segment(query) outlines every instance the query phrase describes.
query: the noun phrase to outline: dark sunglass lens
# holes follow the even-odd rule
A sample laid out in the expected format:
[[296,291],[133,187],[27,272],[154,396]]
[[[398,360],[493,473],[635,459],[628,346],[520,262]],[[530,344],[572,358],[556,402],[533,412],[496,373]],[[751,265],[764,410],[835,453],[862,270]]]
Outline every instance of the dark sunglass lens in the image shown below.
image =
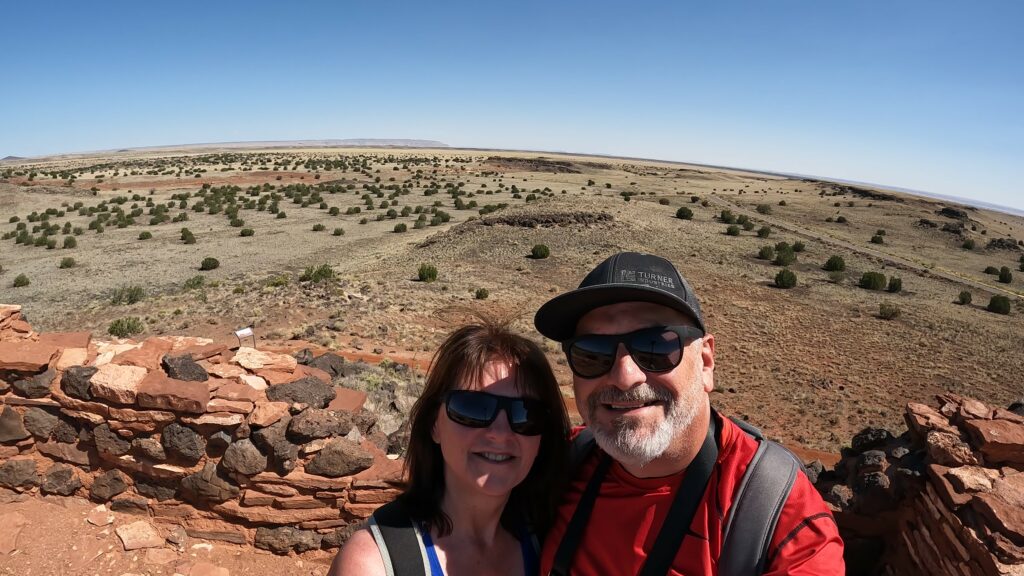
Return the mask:
[[515,432],[522,435],[537,435],[541,434],[543,430],[544,412],[543,404],[535,400],[529,399],[523,399],[519,400],[513,400],[506,404],[506,408],[511,429]]
[[447,413],[450,419],[462,425],[474,427],[486,427],[494,420],[497,410],[497,399],[484,393],[469,391],[458,391],[450,394],[447,403]]
[[630,339],[628,345],[634,360],[642,369],[655,372],[669,371],[678,365],[682,356],[682,343],[677,333],[668,330],[659,329],[655,330],[646,330],[635,333]]
[[578,375],[585,378],[591,378],[603,375],[609,371],[613,365],[615,360],[617,343],[614,339],[600,336],[585,336],[575,341],[569,349],[568,361],[573,371]]

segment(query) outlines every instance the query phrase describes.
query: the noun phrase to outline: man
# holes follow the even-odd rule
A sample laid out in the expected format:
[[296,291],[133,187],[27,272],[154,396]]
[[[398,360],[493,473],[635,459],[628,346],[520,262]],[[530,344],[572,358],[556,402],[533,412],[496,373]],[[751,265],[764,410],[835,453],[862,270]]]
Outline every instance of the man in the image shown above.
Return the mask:
[[[714,336],[707,333],[698,301],[690,286],[670,262],[657,256],[627,252],[614,255],[597,266],[575,290],[556,297],[539,308],[534,323],[542,335],[562,343],[572,373],[577,406],[588,428],[574,442],[574,456],[579,456],[573,478],[543,549],[540,574],[609,575],[844,574],[843,547],[835,521],[794,457],[774,443],[762,440],[711,409],[708,395],[714,386]],[[591,449],[583,438],[591,434],[597,446]]]

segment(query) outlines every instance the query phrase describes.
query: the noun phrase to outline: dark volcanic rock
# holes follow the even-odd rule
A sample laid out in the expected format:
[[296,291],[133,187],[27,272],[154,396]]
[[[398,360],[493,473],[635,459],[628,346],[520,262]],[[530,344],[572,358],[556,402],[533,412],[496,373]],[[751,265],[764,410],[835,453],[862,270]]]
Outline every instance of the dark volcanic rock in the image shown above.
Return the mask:
[[64,496],[69,496],[75,493],[78,489],[82,487],[82,482],[75,473],[75,469],[69,465],[63,464],[54,464],[45,474],[40,489],[45,494],[54,494]]
[[124,513],[149,516],[149,507],[148,500],[144,497],[129,495],[123,495],[111,500],[110,505],[110,510]]
[[271,457],[278,472],[287,473],[294,469],[298,458],[298,447],[289,441],[286,436],[286,432],[291,419],[290,415],[286,415],[270,426],[252,431],[250,438],[253,444]]
[[289,383],[270,386],[266,391],[267,398],[272,401],[280,401],[307,404],[312,407],[319,408],[325,408],[330,401],[334,399],[336,394],[333,387],[314,377],[306,377],[299,380]]
[[331,436],[345,436],[354,426],[352,417],[347,413],[330,411],[322,409],[310,408],[300,413],[292,418],[287,430],[288,438],[300,444],[309,442],[315,439],[324,438]]
[[918,221],[918,226],[925,228],[934,228],[938,227],[938,223],[927,219],[923,218]]
[[16,442],[27,438],[31,435],[24,425],[23,419],[21,414],[10,406],[5,406],[0,416],[0,442],[9,443]]
[[389,454],[397,454],[404,457],[406,451],[409,443],[411,426],[410,422],[406,419],[399,428],[387,436],[387,441],[386,452]]
[[1012,403],[1008,406],[1008,410],[1018,415],[1024,416],[1024,397],[1020,400]]
[[958,235],[962,235],[964,232],[964,227],[963,223],[959,222],[948,222],[942,225],[941,231]]
[[17,460],[9,460],[0,465],[0,487],[13,489],[18,488],[30,488],[39,484],[39,477],[35,461],[30,459],[19,459]]
[[188,499],[195,501],[223,502],[238,497],[241,489],[229,480],[218,474],[216,463],[208,462],[202,470],[184,478],[181,483],[182,494]]
[[945,207],[940,210],[937,213],[942,216],[959,220],[968,220],[968,215],[965,211],[958,209],[950,207]]
[[36,407],[29,407],[25,412],[23,418],[25,427],[34,437],[44,440],[48,439],[60,420],[58,416],[44,409]]
[[1012,238],[997,238],[989,241],[985,249],[994,250],[1004,250],[1019,251],[1021,249],[1016,240]]
[[90,498],[95,501],[100,502],[106,502],[115,496],[124,492],[129,487],[129,480],[127,476],[119,470],[115,469],[111,469],[97,476],[94,481],[90,489]]
[[222,456],[232,441],[232,437],[222,430],[212,434],[207,441],[207,453],[213,456]]
[[193,360],[190,354],[176,356],[164,356],[162,363],[164,369],[169,378],[186,381],[207,381],[209,376],[205,369]]
[[97,451],[115,456],[121,456],[128,453],[131,447],[130,442],[122,438],[112,431],[107,423],[103,423],[93,429],[92,434]]
[[272,528],[258,527],[255,537],[255,546],[259,548],[272,551],[278,554],[287,554],[291,549],[300,552],[319,549],[323,536],[311,530],[302,530],[289,527]]
[[306,472],[327,477],[339,477],[352,475],[368,468],[373,464],[373,456],[356,444],[346,439],[339,438],[329,441],[324,447],[305,467]]
[[77,366],[72,366],[65,370],[61,379],[61,387],[65,394],[71,397],[83,400],[92,400],[92,395],[90,389],[90,384],[92,376],[99,370],[95,367]]
[[887,461],[885,452],[878,450],[867,450],[861,454],[858,460],[857,467],[858,473],[883,471]]
[[73,424],[63,419],[59,419],[52,431],[50,435],[53,440],[63,443],[73,443],[77,441],[79,432],[78,431]]
[[266,469],[268,462],[267,457],[259,451],[253,443],[247,439],[243,439],[233,443],[227,448],[221,461],[221,466],[228,470],[236,472],[247,476],[251,476],[262,472]]
[[132,452],[148,460],[159,462],[164,462],[167,458],[166,453],[160,441],[155,438],[148,437],[146,438],[136,438],[131,443]]
[[43,398],[49,394],[50,385],[56,374],[53,368],[49,368],[43,373],[20,380],[14,382],[13,387],[17,393],[28,398]]
[[206,443],[205,439],[191,428],[173,422],[162,430],[162,445],[169,456],[193,464],[197,463],[205,453]]
[[313,360],[313,354],[310,349],[305,348],[295,353],[293,356],[296,360],[298,364],[307,365]]
[[311,360],[308,365],[312,367],[317,368],[331,375],[332,378],[346,375],[346,363],[343,357],[336,354],[328,352]]
[[808,478],[814,485],[824,470],[824,466],[820,460],[814,460],[805,466],[805,471]]
[[178,488],[170,482],[164,483],[154,480],[140,480],[136,481],[135,489],[141,495],[161,501],[169,500],[174,498]]
[[875,428],[867,427],[855,435],[851,441],[851,447],[855,452],[860,453],[881,446],[894,439],[893,435],[888,430],[881,428]]
[[342,546],[356,530],[360,529],[360,523],[355,522],[345,526],[337,528],[331,532],[323,535],[323,539],[320,546],[325,549],[330,548],[337,548]]

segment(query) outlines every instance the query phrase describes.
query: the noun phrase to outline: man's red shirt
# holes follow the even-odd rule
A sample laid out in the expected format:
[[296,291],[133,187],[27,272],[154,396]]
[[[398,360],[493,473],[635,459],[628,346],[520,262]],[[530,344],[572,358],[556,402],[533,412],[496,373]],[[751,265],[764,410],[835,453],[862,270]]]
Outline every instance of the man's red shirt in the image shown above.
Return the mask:
[[[602,485],[587,527],[571,564],[572,575],[635,575],[639,573],[664,521],[685,472],[658,478],[635,478],[617,463],[613,463]],[[834,518],[805,474],[799,472],[782,512],[771,541],[764,575],[776,576],[781,574],[828,576],[844,574],[843,547]],[[683,541],[668,574],[676,576],[716,575],[723,540],[722,530],[740,481],[757,447],[757,442],[727,418],[717,418],[721,439],[718,458],[706,491],[694,516],[690,532]],[[559,508],[556,520],[545,541],[541,561],[541,575],[550,573],[556,550],[598,461],[599,447],[578,470]]]

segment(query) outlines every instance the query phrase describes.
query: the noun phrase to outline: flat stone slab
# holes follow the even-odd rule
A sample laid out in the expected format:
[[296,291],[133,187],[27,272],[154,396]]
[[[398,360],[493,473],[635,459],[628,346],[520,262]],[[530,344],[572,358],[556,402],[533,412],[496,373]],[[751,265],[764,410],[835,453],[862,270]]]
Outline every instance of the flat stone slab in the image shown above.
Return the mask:
[[333,411],[354,413],[361,409],[364,405],[367,397],[367,393],[362,391],[352,389],[339,386],[335,386],[334,389],[336,394],[335,399],[328,404],[327,410]]
[[112,358],[111,362],[115,364],[136,366],[143,367],[150,371],[159,370],[161,358],[171,350],[172,344],[162,339],[150,338],[143,342],[140,347],[117,354]]
[[83,348],[87,349],[91,341],[91,332],[87,331],[81,331],[77,332],[58,332],[40,333],[37,340],[41,343],[50,344],[60,348]]
[[120,526],[114,530],[121,541],[125,550],[128,551],[139,549],[163,547],[165,540],[149,522],[143,520],[126,525]]
[[239,365],[249,370],[258,370],[263,369],[278,370],[284,372],[293,372],[297,365],[296,359],[290,355],[271,352],[260,351],[249,347],[241,347],[236,352],[231,362]]
[[21,340],[23,341],[12,341],[0,342],[0,370],[7,370],[27,372],[39,372],[46,369],[59,351],[59,347],[51,344]]
[[211,395],[205,382],[177,380],[170,378],[161,372],[150,372],[138,387],[138,403],[140,407],[201,414],[205,412]]
[[103,364],[91,378],[90,391],[93,397],[100,398],[117,403],[130,405],[135,403],[140,384],[147,375],[148,371],[144,368],[136,366],[125,366],[114,364]]

